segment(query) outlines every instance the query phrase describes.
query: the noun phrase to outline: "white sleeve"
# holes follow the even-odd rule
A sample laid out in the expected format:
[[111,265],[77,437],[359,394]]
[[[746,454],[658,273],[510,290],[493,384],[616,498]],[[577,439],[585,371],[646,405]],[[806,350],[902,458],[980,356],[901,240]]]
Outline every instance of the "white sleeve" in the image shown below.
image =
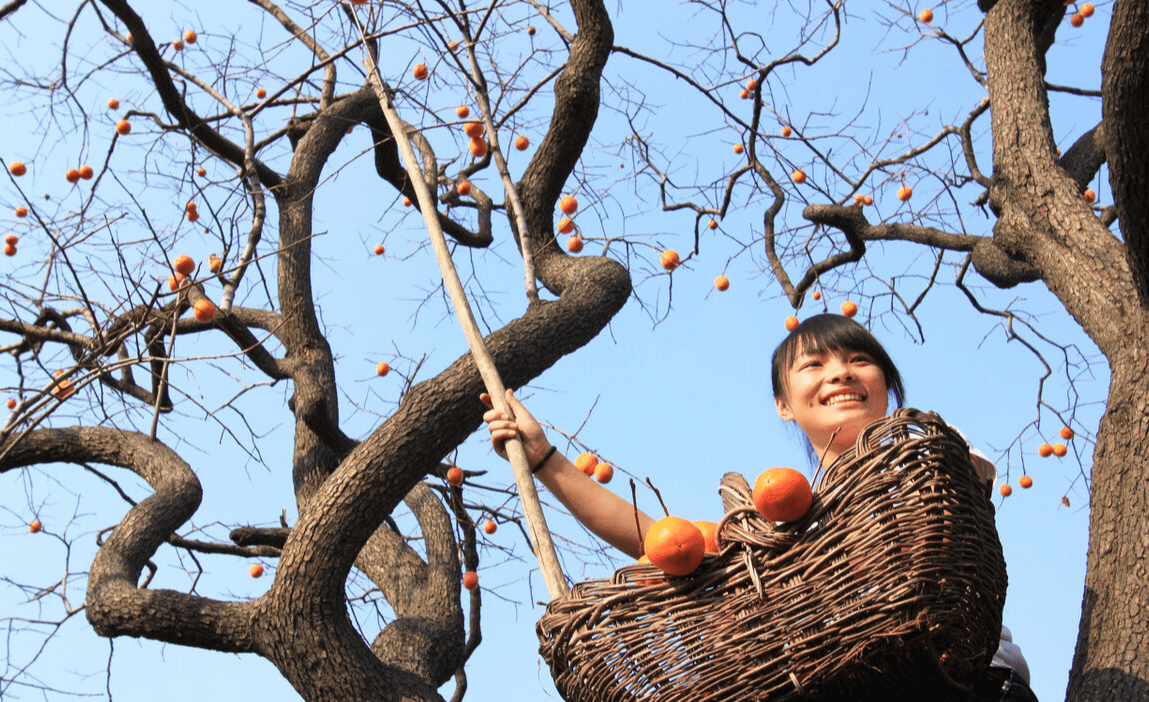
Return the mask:
[[1026,661],[1019,647],[1012,642],[1011,631],[1003,624],[999,647],[992,660],[991,667],[1008,667],[1029,686],[1030,672]]

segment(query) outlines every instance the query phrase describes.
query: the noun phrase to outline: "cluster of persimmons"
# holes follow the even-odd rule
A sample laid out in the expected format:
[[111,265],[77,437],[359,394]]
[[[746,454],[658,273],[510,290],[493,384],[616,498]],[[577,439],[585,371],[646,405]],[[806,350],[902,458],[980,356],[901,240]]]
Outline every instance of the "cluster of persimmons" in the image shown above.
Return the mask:
[[[643,543],[643,555],[638,562],[649,562],[671,575],[678,576],[688,575],[700,567],[706,553],[718,553],[717,532],[718,523],[710,521],[690,521],[680,517],[668,515],[654,523],[646,533]],[[813,504],[813,493],[809,482],[801,472],[787,467],[775,467],[762,472],[755,483],[751,497],[758,512],[770,522],[792,522],[802,518]]]

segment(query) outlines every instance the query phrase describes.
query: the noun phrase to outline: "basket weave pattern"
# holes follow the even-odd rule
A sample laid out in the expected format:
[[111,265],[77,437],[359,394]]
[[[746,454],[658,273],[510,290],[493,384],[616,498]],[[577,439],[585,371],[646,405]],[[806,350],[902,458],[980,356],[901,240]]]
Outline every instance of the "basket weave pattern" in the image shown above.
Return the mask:
[[800,521],[778,526],[763,519],[753,507],[745,477],[728,473],[720,489],[727,512],[719,526],[720,555],[709,556],[692,576],[670,577],[652,565],[624,566],[613,578],[579,582],[567,596],[551,603],[537,625],[541,653],[550,667],[558,690],[568,702],[602,702],[647,699],[661,702],[827,700],[964,700],[996,651],[1006,587],[1005,566],[987,486],[977,479],[966,442],[935,414],[902,409],[862,430],[855,445],[827,467],[817,485],[814,506]]

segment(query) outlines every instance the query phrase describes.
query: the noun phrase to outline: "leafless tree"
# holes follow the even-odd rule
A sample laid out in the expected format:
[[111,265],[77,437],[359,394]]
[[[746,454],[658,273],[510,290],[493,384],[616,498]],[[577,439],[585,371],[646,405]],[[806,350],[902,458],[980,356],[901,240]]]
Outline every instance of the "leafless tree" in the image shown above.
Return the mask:
[[[369,158],[377,175],[364,206],[377,211],[381,228],[398,229],[419,202],[364,66],[376,62],[423,165],[421,176],[439,199],[438,220],[459,254],[512,235],[527,260],[526,313],[492,330],[486,340],[507,386],[520,387],[597,336],[633,294],[632,275],[657,268],[658,246],[620,232],[605,235],[602,255],[568,256],[555,225],[556,204],[573,177],[586,192],[606,198],[615,180],[594,166],[596,121],[607,113],[633,130],[611,151],[632,156],[626,178],[652,207],[695,222],[695,246],[682,259],[700,258],[710,225],[740,211],[761,220],[735,247],[756,258],[796,309],[815,291],[884,285],[891,314],[912,330],[919,302],[951,267],[955,285],[1024,344],[1037,335],[1023,315],[982,305],[974,276],[1001,288],[1043,282],[1101,350],[1112,372],[1107,411],[1096,433],[1090,485],[1091,534],[1084,606],[1069,699],[1146,699],[1149,652],[1138,612],[1149,582],[1145,572],[1148,336],[1146,173],[1149,7],[1134,0],[1114,0],[1099,92],[1103,119],[1060,155],[1053,134],[1046,58],[1068,19],[1060,0],[946,1],[932,11],[976,18],[967,37],[931,28],[902,7],[867,8],[882,21],[947,48],[984,92],[954,124],[932,129],[923,111],[905,116],[889,138],[867,138],[859,118],[830,132],[780,107],[788,84],[853,38],[844,1],[772,7],[696,2],[697,16],[719,28],[711,41],[682,40],[666,57],[616,45],[609,10],[599,0],[575,0],[562,9],[535,3],[252,2],[233,16],[192,17],[185,8],[103,0],[80,2],[55,24],[61,52],[42,73],[33,65],[5,69],[5,85],[35,104],[42,131],[28,135],[27,161],[49,160],[67,137],[104,156],[71,199],[36,197],[4,153],[20,250],[3,289],[14,408],[0,435],[0,472],[24,471],[29,485],[76,466],[124,496],[123,515],[99,537],[82,606],[66,593],[69,576],[49,593],[65,605],[51,629],[81,610],[102,637],[128,636],[266,657],[307,700],[434,699],[477,644],[478,595],[471,594],[468,633],[459,590],[461,569],[475,567],[473,508],[441,480],[452,452],[480,426],[482,384],[469,354],[424,381],[415,358],[395,410],[353,434],[339,412],[348,392],[336,377],[338,352],[313,283],[330,237],[317,222],[332,220],[318,205],[345,165]],[[260,421],[282,384],[290,387],[285,413],[294,420],[291,476],[299,517],[292,525],[235,527],[228,543],[196,534],[187,528],[203,497],[194,447],[175,422],[200,421],[265,462]],[[742,154],[734,168],[696,168],[686,181],[648,123],[662,112],[644,99],[641,85],[603,79],[608,59],[640,65],[722,114]],[[274,583],[262,597],[242,602],[152,584],[158,550],[167,544],[191,562],[208,553],[276,560]],[[929,253],[909,273],[920,285],[912,296],[880,268],[881,242],[906,242]],[[925,180],[938,184],[930,203],[873,216],[865,195]],[[393,612],[369,642],[351,616],[354,587],[362,604],[380,593]],[[238,391],[213,410],[196,386],[199,373],[237,378]],[[468,103],[484,127],[485,153],[469,152],[453,104]],[[515,180],[505,159],[524,125],[544,132]],[[191,246],[218,251],[219,259],[178,278],[174,254]],[[1,30],[15,42],[32,7],[14,1],[0,9]],[[1107,173],[1114,204],[1093,207],[1081,195],[1098,173]],[[107,466],[122,468],[150,485],[150,496],[135,500]],[[159,34],[168,12],[187,16],[201,36]],[[395,521],[403,501],[419,526],[417,540]],[[104,110],[110,86],[139,98]],[[989,217],[989,225],[969,219],[970,201]],[[636,296],[659,319],[670,308]],[[409,73],[415,63],[429,63],[425,80]],[[480,182],[498,183],[505,196],[484,192]],[[535,42],[535,24],[555,39]],[[469,291],[482,300],[481,279]]]

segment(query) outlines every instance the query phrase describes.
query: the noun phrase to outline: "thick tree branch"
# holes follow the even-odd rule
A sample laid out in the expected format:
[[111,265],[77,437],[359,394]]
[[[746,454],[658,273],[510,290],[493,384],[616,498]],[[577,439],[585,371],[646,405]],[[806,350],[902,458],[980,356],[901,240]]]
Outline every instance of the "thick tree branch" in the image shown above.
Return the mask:
[[1114,13],[1102,65],[1103,120],[1105,131],[1102,142],[1108,144],[1110,184],[1135,286],[1143,309],[1149,307],[1149,197],[1149,162],[1145,159],[1149,149],[1149,121],[1145,117],[1149,112],[1149,16],[1149,3],[1124,0],[1114,4]]
[[800,295],[820,276],[835,267],[857,260],[864,251],[864,241],[906,241],[944,250],[972,252],[974,264],[980,274],[992,283],[1003,288],[1040,279],[1040,272],[1031,265],[1011,258],[987,237],[948,232],[935,228],[897,223],[870,225],[861,206],[812,205],[804,208],[803,215],[810,222],[840,229],[850,245],[850,250],[830,257],[813,265],[796,287],[796,293]]
[[1080,136],[1070,148],[1063,153],[1059,160],[1060,164],[1083,192],[1106,161],[1105,134],[1104,121]]
[[418,521],[427,555],[426,561],[420,558],[401,535],[384,525],[379,528],[360,554],[357,564],[380,588],[398,617],[383,629],[372,644],[371,649],[380,660],[391,662],[438,685],[445,684],[462,664],[464,647],[463,616],[459,598],[460,572],[458,549],[448,514],[434,492],[423,483],[418,483],[404,499]]
[[89,574],[86,615],[99,635],[107,636],[132,636],[229,652],[245,652],[253,650],[247,622],[253,611],[252,603],[226,603],[169,590],[147,590],[137,587],[143,569],[155,553],[198,508],[202,496],[199,481],[189,467],[172,449],[139,433],[107,428],[38,429],[15,437],[0,448],[0,473],[26,465],[56,463],[102,463],[131,469],[154,489],[154,494],[133,506],[98,551]]

